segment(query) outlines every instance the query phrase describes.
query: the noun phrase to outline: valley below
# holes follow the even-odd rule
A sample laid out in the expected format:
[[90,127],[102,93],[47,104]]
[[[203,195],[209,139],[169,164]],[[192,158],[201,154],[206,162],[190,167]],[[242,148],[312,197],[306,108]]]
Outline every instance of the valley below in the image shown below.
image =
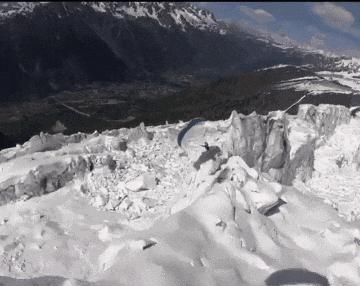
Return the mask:
[[[211,120],[218,120],[228,116],[232,109],[245,114],[249,114],[254,111],[261,114],[265,114],[275,109],[286,109],[301,98],[301,102],[317,105],[321,103],[338,104],[348,107],[360,105],[359,87],[360,83],[356,72],[336,80],[336,73],[322,72],[315,72],[307,66],[280,66],[273,68],[241,73],[225,77],[204,75],[178,74],[167,74],[161,79],[134,81],[126,83],[95,83],[52,94],[43,98],[31,98],[27,100],[8,102],[3,102],[0,108],[0,131],[5,137],[0,148],[12,147],[17,143],[23,143],[36,133],[42,132],[57,133],[55,126],[58,120],[66,128],[60,131],[66,134],[109,130],[116,128],[138,126],[142,121],[146,124],[157,125],[167,122],[174,123],[182,120],[186,121],[199,116]],[[297,114],[297,105],[287,111],[291,114]]]

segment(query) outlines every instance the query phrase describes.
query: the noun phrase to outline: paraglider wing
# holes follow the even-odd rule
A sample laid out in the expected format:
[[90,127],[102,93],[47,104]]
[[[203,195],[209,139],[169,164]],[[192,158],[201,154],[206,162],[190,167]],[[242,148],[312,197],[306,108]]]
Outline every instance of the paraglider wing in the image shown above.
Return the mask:
[[202,123],[206,121],[205,119],[201,118],[194,118],[180,131],[177,138],[177,142],[180,147],[182,146],[182,143],[185,136],[190,129],[197,125]]

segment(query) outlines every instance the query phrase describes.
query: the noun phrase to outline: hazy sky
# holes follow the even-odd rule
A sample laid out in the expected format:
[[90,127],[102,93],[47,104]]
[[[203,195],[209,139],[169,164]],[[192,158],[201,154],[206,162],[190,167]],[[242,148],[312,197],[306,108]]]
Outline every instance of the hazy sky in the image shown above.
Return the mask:
[[334,51],[350,55],[360,56],[360,3],[352,2],[198,2],[197,5],[205,8],[213,12],[218,19],[229,21],[235,21],[245,26],[280,36],[287,36],[299,43],[317,48]]

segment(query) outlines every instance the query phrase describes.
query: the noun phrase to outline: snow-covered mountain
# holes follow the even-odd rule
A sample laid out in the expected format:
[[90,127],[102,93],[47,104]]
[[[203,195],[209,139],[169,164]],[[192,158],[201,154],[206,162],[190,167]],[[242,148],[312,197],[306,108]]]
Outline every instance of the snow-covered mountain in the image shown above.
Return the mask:
[[197,8],[190,4],[173,2],[115,2],[111,3],[101,2],[81,2],[85,5],[89,5],[96,11],[104,13],[109,13],[114,16],[119,18],[132,17],[138,18],[139,17],[144,17],[151,18],[157,21],[160,26],[169,28],[175,26],[179,26],[185,32],[187,27],[189,27],[204,30],[226,33],[225,29],[221,31],[220,26],[213,14],[206,10]]
[[50,92],[71,88],[75,85],[97,81],[120,81],[138,79],[158,78],[165,73],[188,74],[206,76],[223,76],[279,64],[311,64],[317,69],[332,66],[335,60],[318,53],[307,53],[294,47],[285,47],[252,34],[234,29],[218,20],[207,10],[198,8],[187,2],[174,3],[170,2],[1,2],[0,7],[0,60],[2,64],[0,68],[1,75],[0,80],[1,100],[7,100],[26,95],[46,95]]
[[[107,14],[120,19],[133,17],[137,18],[141,17],[154,19],[160,26],[169,28],[175,26],[179,26],[185,32],[187,27],[189,27],[204,30],[226,33],[226,29],[222,30],[219,23],[218,23],[213,14],[206,10],[197,8],[189,3],[183,2],[79,2],[77,9],[88,7],[91,7],[94,11]],[[30,16],[34,9],[40,6],[45,6],[50,4],[50,2],[2,2],[0,5],[0,20],[11,18],[17,15]],[[62,1],[63,8],[67,11],[67,5],[72,5]],[[57,17],[61,17],[60,12]]]

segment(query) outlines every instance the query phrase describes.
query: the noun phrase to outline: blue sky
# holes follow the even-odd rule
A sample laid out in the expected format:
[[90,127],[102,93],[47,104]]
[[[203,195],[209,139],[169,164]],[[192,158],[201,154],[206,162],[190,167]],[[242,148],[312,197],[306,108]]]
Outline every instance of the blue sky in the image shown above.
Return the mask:
[[360,56],[360,3],[352,2],[197,2],[196,5],[207,9],[213,12],[218,19],[230,22],[236,22],[244,27],[248,27],[265,32],[278,37],[287,37],[303,45],[311,46],[311,47],[348,55]]

